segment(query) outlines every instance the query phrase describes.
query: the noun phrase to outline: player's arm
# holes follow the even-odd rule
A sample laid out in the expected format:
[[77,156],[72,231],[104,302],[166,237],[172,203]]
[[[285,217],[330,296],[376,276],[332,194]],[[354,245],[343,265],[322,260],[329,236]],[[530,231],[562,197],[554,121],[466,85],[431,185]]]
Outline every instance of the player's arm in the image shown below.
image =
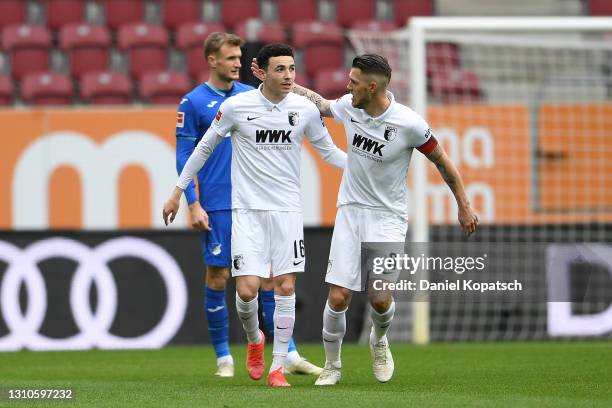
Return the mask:
[[344,169],[346,165],[347,157],[346,153],[340,149],[334,144],[330,134],[324,124],[322,116],[321,118],[313,107],[312,110],[312,117],[309,121],[309,123],[305,130],[308,137],[312,145],[323,160],[332,165],[340,169]]
[[[180,198],[183,193],[192,182],[194,177],[204,164],[214,149],[223,139],[223,135],[218,134],[216,129],[211,126],[202,138],[185,164],[182,170],[178,181],[170,196],[164,205],[163,214],[163,218],[166,226],[167,224],[173,222],[178,211]],[[206,227],[208,227],[206,219]]]
[[[314,103],[318,109],[321,115],[325,117],[333,117],[332,112],[330,106],[331,101],[324,98],[317,93],[309,89],[295,83],[294,83],[291,90],[292,92],[305,97]],[[259,80],[263,81],[263,76],[256,61],[256,58],[253,58],[251,68],[253,75]]]
[[[450,159],[441,145],[436,142],[436,146],[430,151],[424,154],[435,165],[441,176],[451,190],[458,205],[458,218],[461,226],[468,236],[474,233],[478,224],[478,218],[476,213],[471,207],[467,197],[462,179],[458,170],[454,164]],[[424,151],[420,147],[419,151]],[[432,137],[434,142],[436,140]],[[426,144],[430,143],[429,140]]]

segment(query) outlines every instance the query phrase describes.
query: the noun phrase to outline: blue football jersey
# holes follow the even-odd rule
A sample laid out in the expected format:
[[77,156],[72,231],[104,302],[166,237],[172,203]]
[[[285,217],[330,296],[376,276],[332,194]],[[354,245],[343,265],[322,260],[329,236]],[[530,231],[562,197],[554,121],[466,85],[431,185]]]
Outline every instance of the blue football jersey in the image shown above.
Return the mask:
[[[176,167],[179,174],[199,141],[213,121],[220,105],[226,98],[255,88],[246,84],[234,82],[232,88],[226,91],[216,89],[207,83],[199,85],[183,97],[177,110],[176,143]],[[217,146],[198,174],[200,204],[206,211],[227,210],[231,208],[231,138],[226,138]],[[195,202],[197,198],[193,181],[184,192],[189,204]]]

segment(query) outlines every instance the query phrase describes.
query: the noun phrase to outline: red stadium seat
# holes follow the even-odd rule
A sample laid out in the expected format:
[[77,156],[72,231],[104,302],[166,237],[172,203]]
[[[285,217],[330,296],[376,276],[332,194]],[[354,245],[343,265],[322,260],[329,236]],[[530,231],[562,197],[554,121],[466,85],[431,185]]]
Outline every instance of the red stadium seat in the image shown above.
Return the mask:
[[2,0],[1,4],[2,10],[0,13],[0,29],[10,25],[23,24],[26,20],[26,2],[23,0]]
[[80,84],[81,98],[87,102],[98,105],[116,105],[129,104],[131,100],[132,90],[132,82],[127,76],[121,73],[106,71],[108,72],[89,73],[83,76]]
[[163,9],[163,24],[170,30],[176,30],[181,24],[200,21],[201,15],[201,0],[165,0],[162,5]]
[[85,21],[85,2],[81,0],[46,0],[46,16],[47,26],[53,30],[59,30],[64,26],[71,23],[80,23]]
[[455,102],[463,102],[478,101],[482,99],[483,95],[478,76],[474,71],[457,69],[451,69],[447,70],[440,70],[433,72],[430,79],[429,88],[432,96],[444,102],[450,103]]
[[392,21],[368,20],[366,21],[357,21],[351,25],[351,29],[355,30],[372,31],[381,32],[398,30],[398,26]]
[[3,44],[3,48],[10,51],[12,76],[16,79],[21,79],[25,74],[34,72],[47,71],[49,68],[49,48],[51,44],[51,35],[47,28],[38,26],[24,25],[13,25],[5,28],[2,36]]
[[22,81],[22,97],[24,101],[29,102],[34,105],[67,105],[71,103],[72,99],[72,83],[68,76],[62,74],[50,72],[34,73],[25,75]]
[[233,28],[234,27],[250,18],[258,18],[260,15],[260,8],[259,1],[255,0],[221,0],[221,10],[222,22],[225,26]]
[[458,68],[460,64],[459,57],[459,50],[457,45],[452,43],[428,43],[426,47],[426,58],[428,74],[435,70],[447,70]]
[[105,0],[105,5],[106,25],[112,30],[116,30],[120,28],[120,26],[130,23],[135,23],[143,21],[144,10],[143,1],[141,0]]
[[167,66],[167,56],[168,34],[166,30],[163,26],[141,23],[129,24],[121,27],[118,33],[118,43],[120,49],[128,52],[129,66],[130,75],[134,78],[140,78],[144,72],[165,70]]
[[394,15],[396,23],[400,26],[406,25],[408,19],[413,16],[429,16],[433,15],[433,0],[394,0]]
[[181,100],[182,96],[186,94],[191,88],[189,80],[186,75],[177,72],[167,71],[161,72],[150,72],[144,75],[140,83],[140,94],[142,99],[153,104],[166,104],[177,105]]
[[279,21],[285,24],[291,24],[297,22],[317,20],[318,10],[317,0],[280,0],[278,3],[278,11]]
[[336,0],[336,19],[337,23],[344,27],[349,27],[353,22],[361,20],[371,20],[375,19],[375,7],[374,0]]
[[612,16],[612,2],[609,0],[590,0],[589,5],[589,9],[590,15],[595,16]]
[[297,23],[293,25],[293,43],[295,47],[303,50],[305,62],[305,73],[312,77],[320,70],[341,68],[343,61],[343,44],[344,38],[342,29],[337,25],[333,23],[311,22],[305,23]]
[[314,82],[314,88],[316,91],[327,99],[336,99],[347,93],[348,75],[348,70],[340,69],[336,69],[334,70],[328,70],[320,71],[316,76]]
[[86,72],[102,71],[107,70],[109,63],[109,58],[110,34],[105,26],[99,26],[84,24],[71,24],[62,28],[60,32],[60,46],[63,50],[67,51],[70,58],[70,67],[73,78],[80,79]]
[[7,106],[12,104],[14,96],[14,88],[13,83],[10,77],[4,75],[0,75],[0,106]]
[[222,25],[214,23],[188,23],[180,26],[177,33],[177,47],[185,52],[187,63],[187,68],[189,76],[194,79],[199,79],[204,71],[208,74],[208,67],[204,55],[204,49],[203,45],[205,40],[212,32],[225,31],[225,29]]
[[235,30],[236,35],[237,35],[249,42],[257,41],[266,44],[280,42],[286,42],[286,36],[283,24],[275,22],[266,22],[256,19],[250,19],[238,25]]
[[307,88],[311,88],[311,82],[309,78],[304,73],[300,72],[296,72],[296,74],[294,82],[298,84]]

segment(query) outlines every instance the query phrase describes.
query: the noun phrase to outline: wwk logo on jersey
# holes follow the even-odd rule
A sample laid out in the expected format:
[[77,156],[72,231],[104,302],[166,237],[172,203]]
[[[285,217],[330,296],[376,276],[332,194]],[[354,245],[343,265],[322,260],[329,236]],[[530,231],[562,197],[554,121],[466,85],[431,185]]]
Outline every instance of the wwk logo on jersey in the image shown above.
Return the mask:
[[263,129],[261,130],[256,130],[256,138],[257,150],[291,150],[291,144],[292,142],[290,137],[292,130],[277,130]]
[[370,139],[356,133],[355,132],[352,144],[352,151],[359,155],[370,159],[378,162],[382,162],[379,157],[383,157],[382,150],[386,145]]

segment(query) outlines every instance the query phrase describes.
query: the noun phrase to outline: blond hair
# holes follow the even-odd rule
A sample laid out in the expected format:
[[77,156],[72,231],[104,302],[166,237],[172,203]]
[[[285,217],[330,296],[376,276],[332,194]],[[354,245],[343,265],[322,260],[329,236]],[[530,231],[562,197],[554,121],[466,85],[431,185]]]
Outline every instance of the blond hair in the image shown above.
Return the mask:
[[224,44],[229,44],[227,45],[242,47],[244,43],[244,40],[238,36],[230,33],[220,32],[212,32],[207,38],[204,43],[204,54],[206,58],[211,55],[218,52]]

